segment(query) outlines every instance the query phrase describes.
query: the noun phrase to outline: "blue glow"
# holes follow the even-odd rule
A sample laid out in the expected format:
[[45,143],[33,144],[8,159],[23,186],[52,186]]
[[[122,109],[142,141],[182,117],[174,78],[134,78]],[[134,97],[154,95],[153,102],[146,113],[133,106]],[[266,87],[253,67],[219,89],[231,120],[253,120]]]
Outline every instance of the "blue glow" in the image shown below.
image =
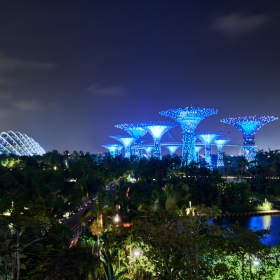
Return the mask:
[[255,159],[256,151],[256,146],[248,145],[247,146],[243,146],[243,155],[248,161],[249,162],[254,160]]
[[246,117],[228,118],[222,119],[221,122],[229,124],[235,127],[239,130],[241,131],[243,138],[243,145],[249,147],[243,147],[243,154],[246,158],[249,161],[253,160],[255,152],[255,148],[253,147],[255,144],[255,135],[258,130],[265,124],[278,119],[277,117],[271,116],[244,116]]
[[192,161],[196,161],[195,148],[195,130],[198,124],[205,118],[212,115],[217,114],[218,110],[216,109],[186,107],[187,108],[170,109],[163,111],[159,112],[161,115],[172,118],[179,123],[182,129],[183,138],[182,153],[183,161],[186,161],[186,165]]
[[217,167],[223,167],[224,165],[224,159],[222,150],[225,144],[234,139],[235,138],[229,138],[225,139],[218,139],[214,140],[214,142],[218,149],[217,158]]
[[136,138],[140,138],[144,136],[147,132],[144,128],[138,126],[134,126],[138,124],[130,123],[132,124],[119,124],[114,126],[121,129],[122,129],[129,133],[132,136]]
[[147,158],[150,158],[151,156],[151,152],[153,151],[154,147],[154,145],[143,145],[142,148],[143,146],[143,150],[144,148],[147,154]]
[[108,144],[106,145],[101,145],[104,147],[109,150],[110,154],[114,157],[116,157],[119,153],[123,147],[122,145],[114,144]]
[[122,143],[125,149],[125,157],[129,158],[131,156],[130,149],[131,144],[136,140],[134,137],[128,136],[110,136],[110,137],[119,141]]
[[196,137],[203,141],[205,144],[205,162],[210,166],[208,167],[212,168],[212,146],[211,146],[214,140],[222,135],[223,135],[229,132],[208,132],[206,133],[196,133]]
[[162,135],[170,129],[179,125],[177,123],[160,121],[149,121],[151,122],[135,123],[134,122],[134,126],[137,127],[141,127],[148,131],[152,136],[154,140],[154,145],[153,156],[156,157],[161,157],[161,147],[160,142]]
[[183,145],[181,144],[163,144],[162,146],[166,147],[169,151],[171,156],[175,156],[174,155],[177,149],[181,147]]
[[199,153],[204,146],[200,145],[202,146],[197,146],[197,144],[194,148],[196,157],[196,161],[199,162]]

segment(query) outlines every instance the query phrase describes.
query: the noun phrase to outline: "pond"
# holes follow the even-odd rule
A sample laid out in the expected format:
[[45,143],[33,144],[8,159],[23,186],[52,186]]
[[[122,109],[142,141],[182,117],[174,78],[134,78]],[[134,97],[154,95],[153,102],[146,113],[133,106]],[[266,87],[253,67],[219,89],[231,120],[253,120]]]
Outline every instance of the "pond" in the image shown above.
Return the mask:
[[271,228],[271,233],[265,237],[267,238],[263,240],[262,239],[262,243],[266,245],[275,245],[276,243],[280,243],[280,215],[264,215],[262,216],[245,216],[239,217],[241,216],[233,217],[219,218],[213,221],[216,224],[224,227],[228,227],[230,224],[234,224],[238,223],[240,226],[244,226],[251,229],[256,230]]

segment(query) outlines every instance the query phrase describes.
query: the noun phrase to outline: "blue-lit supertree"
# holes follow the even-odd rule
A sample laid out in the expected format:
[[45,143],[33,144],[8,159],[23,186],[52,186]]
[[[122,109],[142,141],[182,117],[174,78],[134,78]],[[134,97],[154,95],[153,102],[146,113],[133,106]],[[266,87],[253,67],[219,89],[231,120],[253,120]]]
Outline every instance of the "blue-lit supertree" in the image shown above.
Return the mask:
[[208,164],[211,169],[212,167],[212,144],[214,140],[223,135],[229,132],[198,132],[200,133],[196,133],[196,137],[205,143],[205,162]]
[[161,115],[172,118],[179,123],[182,129],[183,138],[182,153],[183,160],[185,163],[189,163],[192,161],[196,161],[195,150],[195,130],[198,124],[205,118],[212,115],[217,114],[218,110],[215,109],[187,107],[185,108],[171,109],[164,111],[159,112]]
[[168,131],[170,129],[179,125],[177,123],[162,121],[149,121],[151,122],[136,123],[133,125],[141,127],[148,131],[150,133],[154,140],[154,143],[153,156],[156,157],[160,158],[161,156],[161,150],[160,141],[164,133]]
[[271,116],[244,116],[246,117],[228,118],[222,119],[221,122],[226,123],[232,125],[238,129],[239,130],[240,130],[243,136],[243,155],[249,162],[253,160],[255,156],[255,135],[258,130],[265,124],[278,119],[277,117]]
[[225,144],[234,139],[235,138],[227,138],[223,139],[218,139],[214,140],[214,144],[216,145],[218,149],[217,158],[217,167],[220,168],[218,167],[223,167],[224,165],[224,161],[223,154],[222,150]]
[[183,145],[180,143],[175,143],[169,144],[165,143],[161,145],[163,146],[169,150],[171,156],[175,156],[174,155],[177,149],[181,147]]
[[104,147],[109,150],[109,151],[112,156],[113,157],[117,157],[115,156],[119,155],[120,152],[123,147],[122,145],[114,144],[109,144],[105,145],[101,145]]
[[142,156],[142,149],[138,149],[139,145],[141,144],[141,140],[140,140],[147,132],[148,131],[139,126],[135,126],[134,122],[129,124],[118,124],[114,126],[117,128],[119,128],[124,130],[130,134],[130,135],[136,139],[132,147],[131,146],[132,154],[137,156],[140,157]]
[[195,150],[195,154],[196,158],[195,161],[197,162],[201,161],[199,159],[199,154],[200,150],[205,146],[203,145],[195,145],[194,150]]
[[119,135],[115,136],[111,136],[109,137],[117,140],[120,141],[123,145],[125,149],[125,157],[130,158],[131,155],[130,150],[131,145],[136,139],[134,137],[130,136],[122,136]]
[[147,155],[148,160],[151,156],[151,154],[154,148],[154,145],[142,145],[143,149],[145,150],[147,154]]

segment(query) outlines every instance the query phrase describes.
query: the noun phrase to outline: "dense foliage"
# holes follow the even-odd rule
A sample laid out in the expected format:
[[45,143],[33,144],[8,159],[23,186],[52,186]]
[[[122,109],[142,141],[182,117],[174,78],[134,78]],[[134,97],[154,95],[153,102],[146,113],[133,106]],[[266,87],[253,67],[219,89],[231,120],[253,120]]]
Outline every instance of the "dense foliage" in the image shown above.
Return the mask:
[[[265,247],[261,242],[268,230],[252,231],[234,225],[227,229],[220,228],[209,222],[222,212],[233,212],[263,210],[271,208],[273,204],[263,199],[269,195],[276,199],[280,191],[278,176],[280,176],[279,151],[257,152],[255,163],[249,163],[242,159],[238,161],[236,170],[211,170],[206,166],[199,166],[196,162],[186,166],[181,166],[181,160],[179,156],[147,159],[115,157],[109,156],[102,158],[81,152],[64,152],[52,151],[42,156],[26,157],[0,155],[0,279],[123,279],[279,279],[278,261],[279,247]],[[71,244],[73,234],[70,228],[59,221],[63,213],[70,212],[79,205],[86,204],[91,196],[95,196],[95,205],[80,216],[82,225],[89,217],[93,217],[93,221],[75,245]],[[248,178],[235,182],[230,182],[225,179],[226,172]],[[133,253],[137,248],[137,258]]]

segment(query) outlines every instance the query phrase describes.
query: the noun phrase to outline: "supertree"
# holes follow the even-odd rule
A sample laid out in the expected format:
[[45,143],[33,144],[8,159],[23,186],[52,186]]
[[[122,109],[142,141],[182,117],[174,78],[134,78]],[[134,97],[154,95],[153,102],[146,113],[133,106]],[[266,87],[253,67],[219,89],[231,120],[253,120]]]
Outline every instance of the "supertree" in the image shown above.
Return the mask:
[[140,140],[147,132],[148,131],[139,126],[135,126],[134,122],[129,124],[118,124],[114,126],[117,128],[119,128],[124,130],[136,139],[133,145],[131,146],[132,154],[137,156],[140,157],[142,156],[142,149],[140,149],[138,148],[141,143],[141,140]]
[[175,156],[174,155],[177,149],[181,147],[183,145],[180,143],[176,143],[168,144],[170,143],[165,143],[161,145],[163,146],[169,150],[171,156]]
[[154,145],[153,156],[156,157],[160,158],[161,156],[161,150],[160,141],[164,133],[173,128],[177,126],[178,126],[178,124],[173,122],[159,121],[149,121],[151,122],[135,123],[135,125],[143,128],[149,132],[153,138],[154,140]]
[[154,147],[154,145],[142,145],[143,149],[145,150],[147,154],[147,155],[148,160],[151,156],[151,152],[153,151]]
[[229,132],[225,132],[221,131],[222,132],[200,132],[195,134],[197,138],[204,142],[205,146],[205,162],[210,166],[208,167],[212,168],[212,144],[214,140],[223,135],[228,133]]
[[195,148],[195,130],[198,124],[205,118],[212,115],[217,114],[218,110],[216,109],[186,107],[187,108],[170,109],[163,111],[159,112],[161,115],[172,118],[179,123],[182,129],[183,138],[182,153],[183,162],[188,163],[192,161],[196,161],[195,151],[194,146]]
[[244,116],[246,117],[228,118],[222,119],[221,122],[226,123],[232,125],[238,129],[242,133],[243,137],[243,155],[249,162],[253,160],[255,156],[255,135],[258,130],[264,125],[269,122],[277,120],[279,118],[272,116]]
[[196,158],[195,161],[198,162],[199,162],[199,154],[200,150],[205,146],[203,145],[195,145],[194,149],[195,151]]
[[224,145],[230,141],[231,141],[235,138],[226,138],[222,139],[218,139],[214,140],[214,144],[216,145],[218,149],[217,158],[217,165],[218,169],[220,167],[224,167],[224,161],[222,149],[223,149]]
[[106,145],[101,145],[104,147],[109,150],[110,154],[114,157],[116,157],[120,152],[123,147],[122,145],[116,144],[108,144]]
[[120,141],[123,145],[125,149],[125,157],[129,158],[131,156],[130,149],[131,145],[136,139],[134,137],[130,136],[122,136],[119,135],[115,136],[111,136],[109,137],[117,140]]

